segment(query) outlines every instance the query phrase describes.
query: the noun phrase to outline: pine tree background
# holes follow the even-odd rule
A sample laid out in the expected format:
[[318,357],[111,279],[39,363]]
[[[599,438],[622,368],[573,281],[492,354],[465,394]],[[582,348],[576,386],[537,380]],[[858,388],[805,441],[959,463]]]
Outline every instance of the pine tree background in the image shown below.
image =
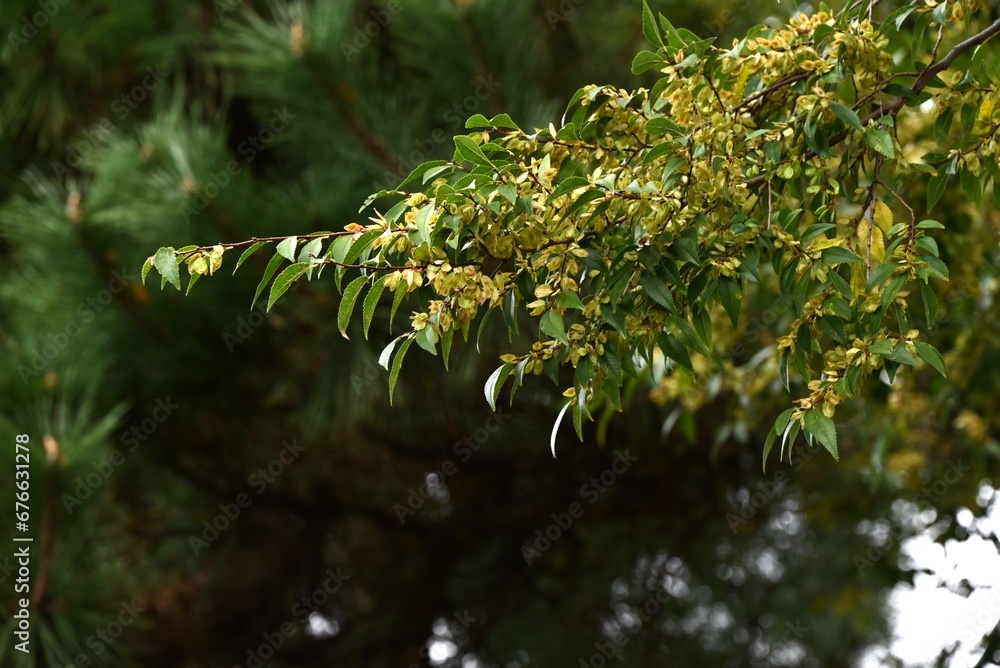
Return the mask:
[[[885,601],[890,587],[913,579],[896,535],[860,573],[855,556],[870,554],[870,526],[890,527],[893,503],[927,501],[922,478],[893,475],[908,462],[885,463],[894,434],[911,433],[940,465],[959,455],[972,470],[932,502],[941,518],[975,504],[977,489],[997,468],[996,424],[956,423],[957,415],[989,416],[997,395],[995,367],[997,316],[970,296],[955,302],[949,338],[971,336],[960,327],[976,317],[983,343],[958,371],[958,386],[938,392],[933,423],[892,423],[874,403],[850,415],[845,460],[836,466],[820,453],[787,477],[759,474],[759,443],[786,397],[770,390],[752,398],[714,393],[696,410],[660,403],[642,385],[632,388],[625,415],[610,415],[553,461],[546,445],[559,396],[549,384],[530,385],[492,421],[480,389],[498,355],[488,327],[480,343],[457,347],[448,374],[428,355],[410,356],[390,408],[378,353],[389,340],[389,303],[379,306],[368,342],[358,326],[342,339],[335,324],[339,295],[329,275],[290,292],[270,313],[249,306],[265,264],[254,257],[235,275],[201,283],[187,297],[139,282],[141,264],[157,247],[335,230],[369,215],[357,213],[367,194],[396,183],[421,161],[449,155],[468,115],[508,113],[526,128],[557,122],[572,92],[586,83],[650,84],[629,74],[632,55],[642,47],[638,1],[590,0],[314,0],[310,2],[5,0],[0,8],[0,344],[0,432],[7,443],[19,432],[32,438],[33,654],[13,651],[13,568],[5,551],[0,661],[9,666],[595,666],[610,638],[624,632],[620,666],[846,666],[889,640]],[[721,31],[725,40],[770,15],[787,18],[793,7],[764,0],[682,3],[650,3],[696,33]],[[576,502],[584,513],[529,564],[521,552]],[[597,495],[598,483],[625,449],[637,460]],[[0,487],[5,509],[12,494],[13,454],[5,443]],[[984,221],[955,220],[989,238],[998,221],[994,211]],[[749,518],[732,518],[755,491],[768,498]],[[944,522],[940,539],[965,536],[955,522]],[[4,539],[15,532],[10,512],[0,518]]]

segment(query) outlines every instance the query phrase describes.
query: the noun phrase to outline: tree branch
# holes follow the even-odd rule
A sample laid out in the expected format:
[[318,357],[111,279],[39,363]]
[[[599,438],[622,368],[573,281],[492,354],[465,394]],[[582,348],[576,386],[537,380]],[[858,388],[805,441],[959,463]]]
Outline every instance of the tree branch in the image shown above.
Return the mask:
[[[925,68],[920,74],[912,87],[912,92],[917,95],[926,87],[935,76],[946,69],[961,55],[971,49],[984,43],[992,37],[1000,33],[1000,18],[987,28],[979,33],[970,37],[956,45],[938,62]],[[863,119],[862,124],[866,126],[871,122],[888,115],[896,115],[906,103],[907,98],[899,97],[890,104],[881,106]],[[760,174],[744,181],[744,185],[751,187],[758,185],[768,180],[768,174]],[[832,138],[830,142],[831,147],[841,143],[850,135],[847,131]],[[810,151],[803,156],[803,160],[807,160],[817,157],[815,153]]]

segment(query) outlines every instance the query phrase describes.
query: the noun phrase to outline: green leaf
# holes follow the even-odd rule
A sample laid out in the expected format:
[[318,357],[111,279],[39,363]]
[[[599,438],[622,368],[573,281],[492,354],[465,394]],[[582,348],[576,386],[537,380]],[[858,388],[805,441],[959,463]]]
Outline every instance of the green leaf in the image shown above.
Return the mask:
[[492,410],[496,412],[496,400],[506,380],[517,365],[514,363],[504,363],[493,372],[488,379],[484,387],[484,393],[489,404]]
[[778,434],[772,429],[767,436],[763,447],[762,462],[762,471],[766,474],[766,461],[776,439]]
[[762,462],[764,472],[766,472],[766,461],[770,451],[777,436],[784,434],[794,410],[790,408],[782,412],[776,420],[766,440],[763,453]]
[[622,381],[622,367],[620,354],[616,343],[609,341],[605,348],[605,354],[597,359],[600,367],[605,373],[613,385],[620,385]]
[[441,332],[442,354],[442,359],[446,371],[449,371],[449,362],[455,330],[453,329],[448,329]]
[[786,391],[790,391],[790,383],[788,365],[789,367],[790,352],[790,348],[785,348],[781,354],[779,362],[779,376],[782,384]]
[[[356,239],[352,240],[349,249],[341,262],[344,264],[352,264],[368,249],[377,237],[381,235],[384,231],[377,229],[365,231]],[[344,237],[349,239],[351,237]]]
[[368,339],[369,330],[377,304],[385,288],[385,282],[389,275],[385,274],[375,281],[363,302],[363,329],[364,337]]
[[322,245],[324,240],[320,237],[309,241],[302,246],[298,251],[297,262],[302,263],[307,263],[311,266],[317,263],[321,258]]
[[423,243],[431,244],[431,219],[433,215],[435,207],[433,203],[428,203],[418,211],[415,221],[420,242]]
[[[913,12],[915,8],[910,7],[908,8],[902,8],[899,10],[897,10],[898,13],[895,18],[895,26],[898,31],[902,24],[909,15]],[[890,15],[890,19],[892,18]]]
[[848,249],[834,246],[826,248],[821,251],[823,261],[831,265],[836,265],[846,263],[862,263],[863,259]]
[[672,312],[675,312],[675,303],[671,292],[666,283],[665,283],[655,275],[643,272],[639,279],[640,284],[646,294],[657,303]]
[[338,327],[340,332],[344,338],[348,338],[346,330],[351,318],[355,304],[362,288],[369,278],[363,275],[356,278],[345,288],[339,308],[338,315]]
[[886,263],[878,266],[872,271],[866,282],[866,290],[871,291],[876,287],[880,285],[895,272],[896,267],[892,264]]
[[929,179],[927,190],[927,210],[930,211],[939,202],[945,191],[949,178],[948,174],[944,168],[940,168],[938,174]]
[[607,191],[603,188],[595,187],[582,194],[568,207],[562,212],[563,219],[568,219],[575,211],[598,199],[605,200]]
[[468,118],[465,124],[465,128],[467,129],[492,127],[490,121],[483,115],[478,113]]
[[[668,134],[675,136],[683,135],[685,130],[665,116],[655,116],[648,121],[645,126],[646,132],[652,136]],[[686,161],[679,159],[682,163]]]
[[402,281],[397,287],[395,291],[392,307],[390,313],[390,331],[396,313],[403,299],[407,293],[406,284]]
[[678,237],[671,246],[676,249],[678,257],[696,266],[701,266],[697,243],[692,239],[688,237]]
[[571,290],[562,290],[556,297],[555,302],[559,307],[574,309],[582,311],[585,310],[585,306],[577,293]]
[[498,187],[499,194],[509,201],[512,205],[516,203],[518,191],[516,186],[512,184],[505,184]]
[[670,333],[664,332],[658,339],[658,343],[661,350],[666,357],[674,361],[685,369],[694,374],[693,366],[688,351],[681,342]]
[[[848,282],[840,274],[834,271],[828,273],[828,277],[832,286],[839,291],[841,295],[853,297],[853,292]],[[842,315],[843,320],[849,319],[850,315]]]
[[583,177],[577,176],[570,176],[562,181],[548,196],[547,200],[551,201],[558,197],[570,192],[576,189],[592,185],[589,180]]
[[575,403],[573,398],[570,398],[560,411],[553,426],[553,427],[550,437],[550,448],[554,459],[556,456],[556,439],[558,430],[562,420],[567,410]]
[[661,12],[658,16],[659,18],[659,25],[662,30],[667,36],[670,42],[670,46],[674,46],[676,48],[682,46],[682,44],[677,33],[677,29],[673,25]]
[[927,236],[923,236],[916,239],[916,245],[925,250],[934,256],[939,256],[939,249],[936,241],[934,238]]
[[256,290],[254,298],[250,308],[253,308],[267,284],[277,271],[278,267],[284,262],[284,258],[280,254],[276,253],[269,262],[262,278]]
[[947,16],[948,2],[943,2],[933,9],[932,14],[933,19],[940,25],[945,25],[947,21]]
[[663,57],[659,54],[643,50],[636,54],[631,65],[631,72],[636,75],[664,64]]
[[401,345],[392,362],[389,377],[389,391],[390,405],[392,405],[394,391],[398,378],[403,359],[408,349],[414,340],[413,336],[409,336]]
[[[505,294],[501,307],[501,311],[508,329],[509,338],[519,333],[517,305],[518,307],[517,290],[510,290]],[[559,300],[557,296],[557,304]]]
[[415,339],[419,346],[426,351],[433,355],[437,355],[436,344],[438,339],[434,327],[428,324],[417,332]]
[[947,377],[947,368],[943,357],[938,350],[929,344],[921,342],[913,342],[919,357],[929,364],[944,377]]
[[300,278],[311,266],[310,263],[297,263],[288,267],[279,274],[272,285],[267,304],[267,311],[270,311],[275,302],[289,289],[296,279]]
[[717,284],[717,291],[721,303],[728,314],[734,327],[738,327],[738,323],[741,306],[742,296],[739,284],[733,279],[726,277],[719,277]]
[[178,264],[175,249],[167,247],[161,247],[155,254],[153,262],[157,270],[165,280],[174,286],[177,290],[181,289]]
[[944,262],[935,256],[924,254],[919,257],[920,260],[928,263],[927,274],[941,280],[948,281],[950,278],[950,273]]
[[869,146],[884,156],[891,159],[895,157],[894,147],[891,135],[886,130],[871,124],[865,131],[865,137]]
[[711,316],[707,309],[703,309],[691,315],[699,338],[707,350],[711,352],[712,346],[713,332]]
[[905,276],[897,276],[882,293],[881,298],[881,306],[886,307],[894,301],[901,289],[905,281]]
[[626,332],[624,320],[624,314],[621,310],[613,308],[610,303],[607,308],[601,307],[601,314],[605,321],[613,327],[622,337],[626,337]]
[[463,158],[475,164],[493,167],[492,162],[487,158],[478,144],[468,136],[462,135],[458,135],[454,137],[454,142],[459,152]]
[[938,144],[944,144],[947,140],[952,128],[954,117],[954,113],[950,107],[946,107],[939,112],[934,126],[935,134],[935,139]]
[[679,338],[689,349],[697,349],[700,353],[706,357],[711,357],[711,350],[704,342],[687,321],[677,316],[672,315],[667,318],[667,323],[673,326],[679,333]]
[[925,317],[928,328],[933,328],[936,319],[938,308],[938,302],[933,290],[928,284],[920,281],[919,284],[922,300],[924,305]]
[[889,339],[882,339],[869,346],[869,352],[873,354],[883,355],[884,356],[890,354],[895,346],[895,343]]
[[385,196],[399,194],[406,194],[398,190],[392,189],[394,190],[381,190],[375,193],[371,194],[367,197],[357,212],[360,213],[370,206],[375,201]]
[[967,168],[963,168],[960,173],[960,180],[962,189],[967,198],[974,204],[978,206],[982,203],[983,195],[983,190],[982,183],[979,177],[975,175]]
[[884,356],[888,360],[916,367],[918,363],[917,359],[913,356],[907,348],[905,342],[898,342],[894,347],[892,351]]
[[642,159],[642,164],[647,165],[662,157],[675,154],[678,148],[676,144],[669,142],[659,142],[651,148],[647,150]]
[[253,244],[242,253],[235,266],[233,276],[243,263],[258,250],[266,244],[266,242],[258,241]]
[[643,1],[642,22],[642,26],[643,34],[647,41],[656,46],[663,47],[663,41],[661,36],[653,14],[645,0]]
[[785,431],[789,421],[795,409],[789,408],[782,412],[775,421],[774,428],[775,432],[781,434]]
[[864,127],[857,113],[849,107],[837,102],[831,102],[829,106],[836,116],[847,125],[859,131],[864,132]]
[[520,131],[520,128],[507,113],[501,113],[501,114],[494,116],[490,121],[491,126],[500,129],[506,129]]
[[782,445],[781,456],[783,457],[786,445],[788,448],[788,460],[791,462],[792,449],[801,428],[799,421],[794,421],[789,423],[782,436]]
[[917,224],[916,227],[918,229],[945,229],[945,226],[941,223],[937,221],[933,220],[924,220]]
[[426,162],[418,166],[400,183],[398,187],[401,188],[410,183],[419,179],[427,172],[433,169],[452,164],[445,160],[434,160],[432,161]]
[[141,281],[144,286],[149,272],[153,266],[154,257],[148,257],[145,261],[142,267],[141,274]]
[[540,323],[540,331],[551,336],[565,345],[569,347],[569,342],[566,333],[562,316],[555,311],[549,309],[542,317]]
[[390,341],[383,349],[380,353],[378,360],[378,364],[388,371],[390,367],[390,361],[392,353],[399,341],[409,334],[403,334]]
[[481,338],[486,328],[486,324],[496,309],[494,307],[490,307],[486,312],[479,320],[478,328],[476,336],[476,348],[477,352],[481,352]]
[[759,271],[760,253],[759,248],[751,245],[744,248],[744,255],[739,270],[742,276],[753,283],[760,285],[762,281]]
[[834,458],[835,460],[839,461],[837,438],[836,429],[833,420],[826,416],[818,409],[812,407],[805,415],[805,427],[808,432],[821,443]]
[[297,236],[290,236],[279,242],[276,248],[277,253],[291,262],[296,262],[295,250],[297,245]]
[[[584,391],[581,389],[577,394],[577,399],[573,407],[573,423],[574,429],[580,441],[583,441],[582,426],[582,416],[586,408]],[[587,413],[588,418],[590,418],[589,411]]]

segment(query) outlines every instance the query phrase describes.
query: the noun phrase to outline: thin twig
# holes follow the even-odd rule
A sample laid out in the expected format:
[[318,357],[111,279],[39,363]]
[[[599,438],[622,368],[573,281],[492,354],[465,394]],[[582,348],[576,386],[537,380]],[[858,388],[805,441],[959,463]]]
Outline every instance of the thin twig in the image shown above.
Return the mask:
[[892,188],[884,182],[880,181],[880,184],[887,190],[897,198],[908,211],[911,217],[911,220],[909,224],[909,234],[911,242],[912,242],[915,236],[915,213],[912,207]]

